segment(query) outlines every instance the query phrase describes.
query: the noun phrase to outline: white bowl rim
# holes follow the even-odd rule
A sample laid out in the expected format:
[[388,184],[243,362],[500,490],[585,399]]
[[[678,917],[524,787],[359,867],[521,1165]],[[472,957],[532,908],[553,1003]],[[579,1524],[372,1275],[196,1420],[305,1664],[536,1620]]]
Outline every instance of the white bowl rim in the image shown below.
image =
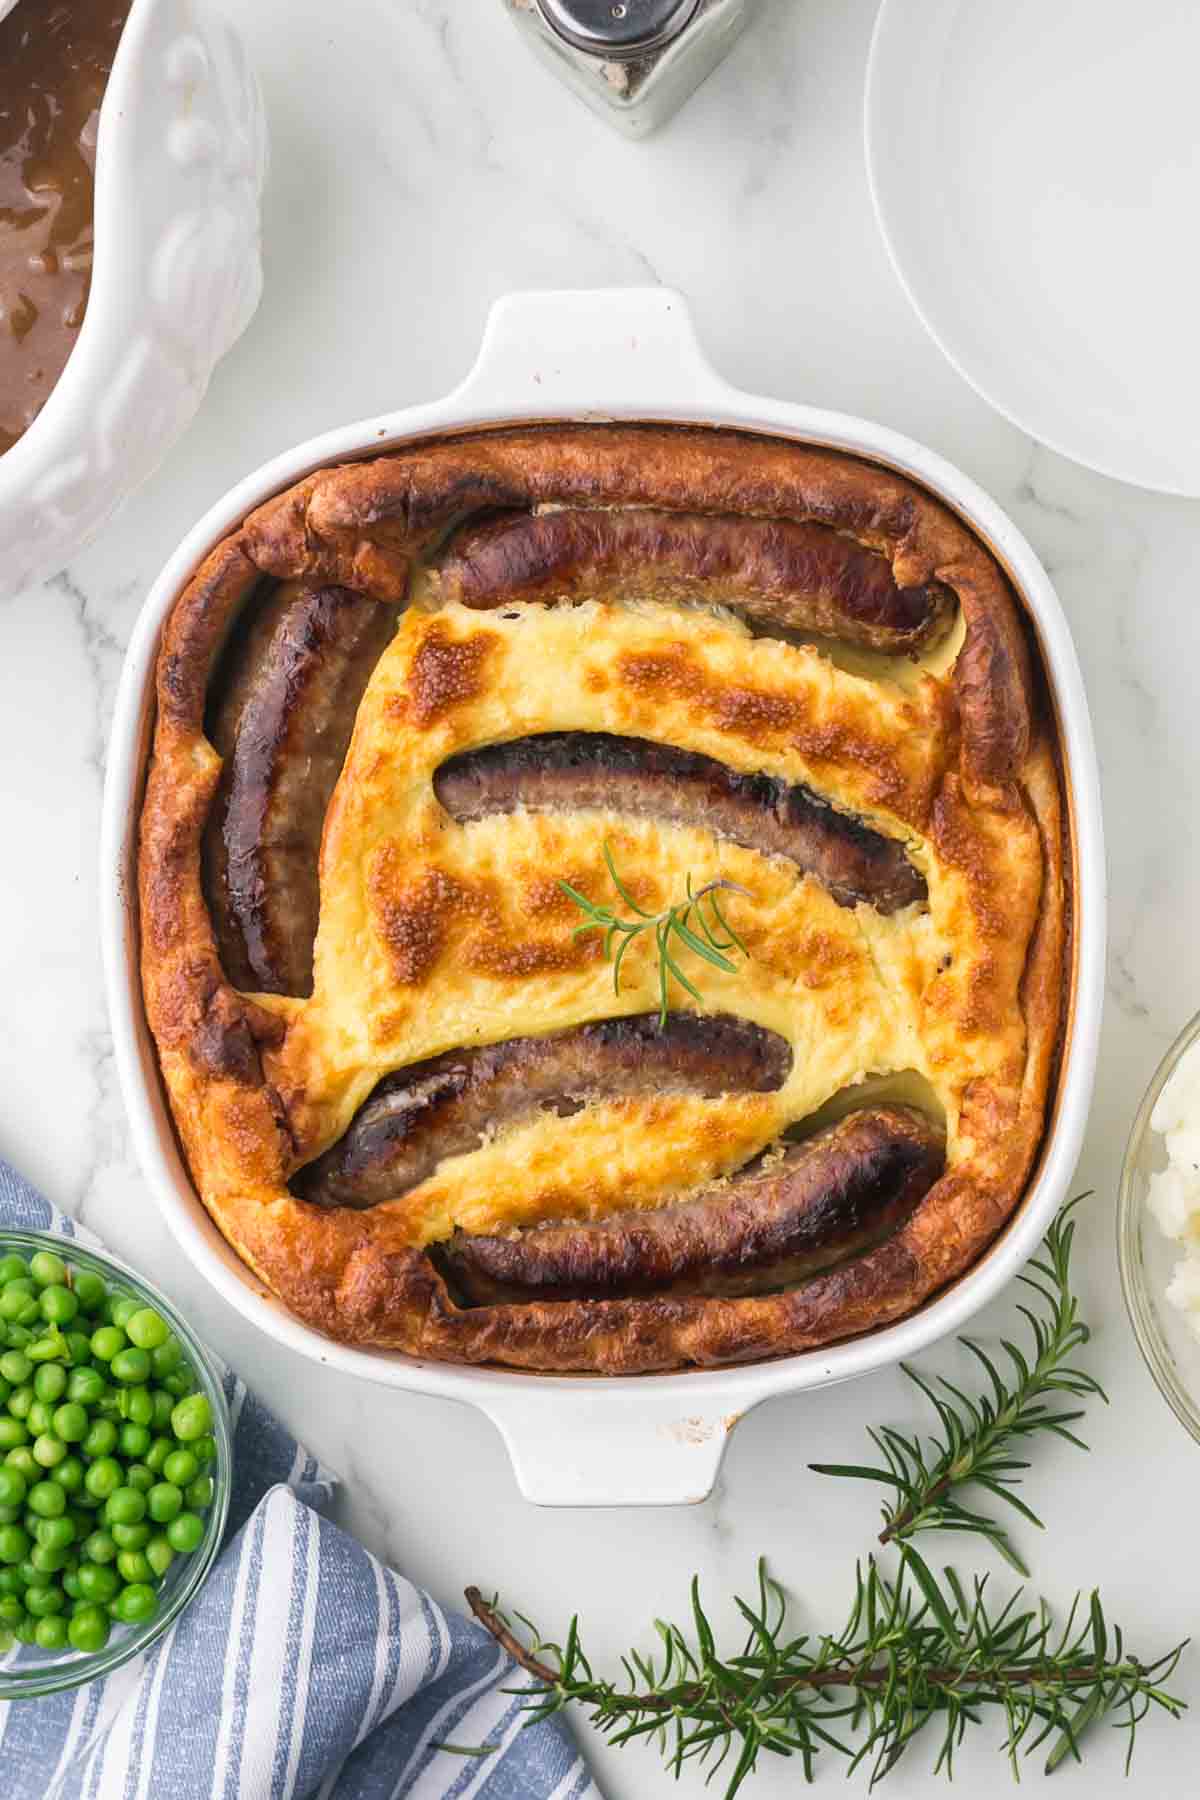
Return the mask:
[[[569,1413],[604,1435],[613,1465],[611,1488],[631,1503],[703,1498],[715,1476],[724,1439],[739,1417],[766,1398],[848,1379],[907,1358],[959,1327],[1004,1286],[1034,1252],[1069,1186],[1084,1137],[1098,1048],[1104,981],[1106,889],[1098,770],[1082,676],[1062,606],[1029,543],[997,504],[951,463],[890,429],[842,414],[747,394],[716,376],[697,345],[685,301],[670,289],[654,288],[514,294],[492,305],[478,361],[464,382],[447,397],[326,432],[272,459],[230,489],[188,533],[150,590],[130,641],[117,700],[104,796],[101,842],[101,926],[108,1002],[120,1079],[139,1160],[177,1240],[225,1299],[274,1339],[322,1363],[373,1381],[477,1405],[500,1426],[527,1496],[570,1505],[611,1498],[600,1474],[558,1482],[533,1438],[561,1432]],[[203,555],[259,503],[319,466],[375,454],[412,440],[518,423],[569,419],[645,420],[721,425],[828,445],[892,466],[929,488],[979,531],[1006,567],[1035,626],[1055,695],[1074,824],[1078,893],[1075,999],[1068,1055],[1059,1079],[1056,1114],[1032,1183],[1014,1217],[974,1268],[917,1312],[866,1337],[765,1363],[628,1378],[557,1376],[428,1362],[336,1344],[304,1325],[268,1296],[223,1244],[190,1185],[177,1176],[164,1152],[141,1055],[140,985],[127,945],[125,854],[144,769],[138,735],[163,619]],[[633,1494],[637,1472],[619,1465],[634,1398],[659,1437],[686,1436],[697,1451],[687,1493],[650,1471],[644,1431],[638,1441],[646,1492]]]

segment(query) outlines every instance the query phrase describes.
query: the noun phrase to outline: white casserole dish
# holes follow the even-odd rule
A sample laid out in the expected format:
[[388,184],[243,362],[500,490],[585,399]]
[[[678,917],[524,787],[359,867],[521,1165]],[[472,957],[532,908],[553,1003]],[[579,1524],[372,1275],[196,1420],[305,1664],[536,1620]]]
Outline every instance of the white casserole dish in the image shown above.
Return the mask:
[[196,414],[214,367],[248,325],[260,298],[259,204],[266,163],[265,123],[259,87],[235,32],[202,0],[133,0],[101,106],[96,152],[93,279],[86,314],[65,369],[34,423],[0,459],[0,600],[64,565],[154,469]]
[[[1088,710],[1075,651],[1056,594],[1032,550],[1001,510],[969,480],[937,456],[889,430],[840,415],[746,395],[716,376],[698,347],[684,301],[666,289],[516,295],[493,306],[477,363],[462,385],[444,400],[358,423],[314,439],[267,464],[232,489],[189,534],[152,588],[132,637],[119,692],[107,776],[101,844],[102,925],[108,997],[121,1083],[142,1168],[181,1246],[225,1298],[276,1340],[349,1374],[476,1405],[500,1428],[525,1497],[543,1504],[662,1504],[701,1500],[711,1489],[730,1430],[742,1415],[768,1397],[833,1383],[906,1358],[962,1324],[1021,1268],[1069,1190],[1087,1118],[1097,1049],[1104,975],[1105,879],[1098,777]],[[1034,623],[1058,715],[1072,839],[1070,873],[1077,913],[1061,1075],[1038,1168],[1016,1216],[978,1265],[946,1293],[900,1323],[855,1341],[762,1365],[626,1379],[543,1376],[435,1363],[337,1345],[300,1323],[263,1289],[209,1220],[181,1159],[142,1006],[135,910],[137,825],[153,718],[155,663],[162,623],[200,559],[254,507],[319,466],[374,453],[421,437],[490,425],[565,418],[655,420],[725,425],[812,441],[867,456],[920,480],[974,527],[1004,564]]]

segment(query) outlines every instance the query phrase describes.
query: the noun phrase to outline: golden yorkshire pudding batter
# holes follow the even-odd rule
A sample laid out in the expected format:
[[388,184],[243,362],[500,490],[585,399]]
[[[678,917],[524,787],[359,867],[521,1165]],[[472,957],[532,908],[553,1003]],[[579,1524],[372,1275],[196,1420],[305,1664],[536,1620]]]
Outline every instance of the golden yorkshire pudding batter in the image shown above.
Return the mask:
[[[1019,1203],[1038,1151],[1054,1079],[1069,924],[1057,749],[1032,646],[1001,568],[953,514],[912,483],[861,460],[781,440],[700,429],[596,426],[479,433],[316,473],[257,511],[204,561],[169,616],[160,656],[157,727],[140,832],[143,991],[178,1132],[203,1202],[244,1259],[302,1318],[334,1337],[430,1357],[540,1369],[632,1373],[798,1352],[897,1320],[972,1265]],[[727,970],[680,951],[698,993],[671,982],[663,1020],[654,933],[630,944],[619,981],[561,881],[591,900],[656,915],[684,894],[689,880],[728,880],[721,906],[745,949]],[[606,847],[627,891],[614,893]]]

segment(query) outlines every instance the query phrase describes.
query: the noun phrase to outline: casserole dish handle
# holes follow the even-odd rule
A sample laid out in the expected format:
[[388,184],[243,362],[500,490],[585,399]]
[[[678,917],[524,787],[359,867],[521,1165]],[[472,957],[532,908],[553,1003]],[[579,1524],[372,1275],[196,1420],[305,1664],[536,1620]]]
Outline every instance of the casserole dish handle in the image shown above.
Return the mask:
[[521,1383],[521,1389],[491,1394],[479,1402],[504,1439],[522,1496],[533,1503],[550,1506],[692,1505],[706,1499],[714,1485],[730,1434],[739,1419],[765,1396],[747,1393],[743,1385],[720,1401],[711,1390],[697,1393],[687,1378],[669,1377],[661,1388],[655,1378],[620,1382],[561,1381]]
[[703,422],[706,409],[727,407],[737,392],[715,373],[698,343],[687,302],[677,291],[665,287],[524,292],[498,298],[490,309],[476,362],[447,404],[479,424],[499,419],[508,424],[548,417],[605,420],[604,395],[637,391],[640,417]]

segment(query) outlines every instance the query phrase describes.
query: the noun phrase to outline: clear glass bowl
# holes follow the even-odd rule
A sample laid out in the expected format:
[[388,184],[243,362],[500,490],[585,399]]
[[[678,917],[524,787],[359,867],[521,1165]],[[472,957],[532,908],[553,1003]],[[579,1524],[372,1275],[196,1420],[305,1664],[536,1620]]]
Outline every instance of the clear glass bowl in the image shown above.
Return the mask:
[[164,1635],[196,1594],[212,1567],[223,1537],[230,1501],[232,1460],[231,1425],[219,1367],[169,1301],[145,1279],[114,1258],[89,1249],[62,1235],[22,1230],[0,1231],[0,1256],[15,1252],[27,1259],[39,1249],[51,1250],[76,1268],[89,1270],[158,1311],[179,1339],[211,1406],[217,1455],[210,1469],[215,1491],[207,1516],[205,1537],[196,1552],[175,1558],[159,1591],[159,1606],[152,1618],[132,1626],[114,1622],[109,1641],[101,1652],[48,1651],[18,1643],[0,1658],[0,1700],[41,1696],[74,1688],[110,1674],[151,1647]]
[[1163,1138],[1150,1128],[1151,1115],[1164,1086],[1185,1054],[1200,1037],[1199,1013],[1185,1027],[1158,1066],[1133,1123],[1123,1165],[1117,1209],[1117,1252],[1123,1295],[1139,1348],[1162,1394],[1190,1435],[1200,1442],[1200,1343],[1182,1314],[1166,1300],[1166,1288],[1182,1252],[1180,1246],[1164,1236],[1147,1209],[1146,1198],[1150,1177],[1165,1167],[1167,1160]]

